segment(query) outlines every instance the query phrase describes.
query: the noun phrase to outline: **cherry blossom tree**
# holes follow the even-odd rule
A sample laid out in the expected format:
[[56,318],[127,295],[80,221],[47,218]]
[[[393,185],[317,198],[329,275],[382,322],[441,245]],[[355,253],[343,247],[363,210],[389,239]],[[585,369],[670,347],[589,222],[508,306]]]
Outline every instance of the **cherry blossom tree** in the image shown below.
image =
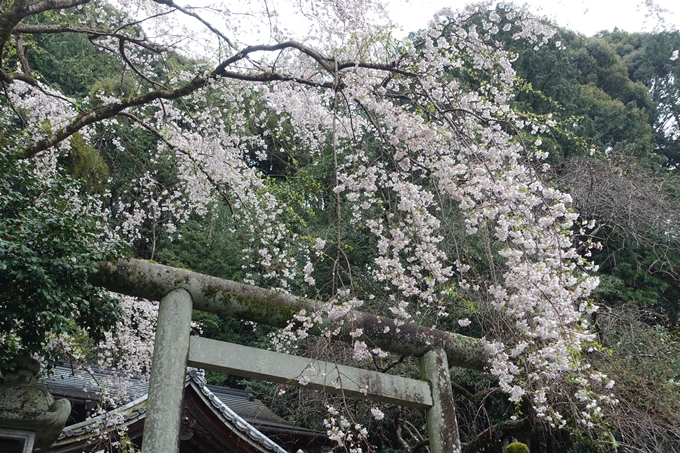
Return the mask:
[[[583,360],[584,352],[596,347],[587,318],[596,310],[589,295],[599,281],[588,272],[594,269],[578,250],[587,250],[588,243],[575,243],[572,232],[582,227],[567,195],[544,183],[541,174],[548,169],[540,138],[553,126],[550,117],[524,117],[511,108],[516,81],[511,55],[493,37],[502,30],[539,47],[548,42],[553,31],[522,9],[491,9],[491,4],[473,5],[461,12],[440,11],[425,30],[398,40],[379,0],[297,2],[288,9],[272,10],[265,1],[207,8],[183,7],[170,0],[145,1],[19,0],[0,5],[0,68],[3,152],[18,162],[31,160],[37,178],[48,178],[83,140],[93,145],[104,133],[125,126],[151,136],[153,145],[132,155],[150,164],[128,182],[128,196],[98,195],[108,209],[107,218],[97,225],[110,241],[146,241],[144,224],[170,235],[192,215],[205,215],[217,198],[229,205],[236,225],[247,232],[250,281],[284,291],[304,287],[313,293],[317,281],[331,282],[322,313],[299,312],[283,334],[287,341],[302,338],[324,316],[339,320],[351,309],[362,307],[397,320],[395,328],[417,321],[439,322],[460,313],[460,300],[468,300],[473,307],[454,321],[462,330],[469,326],[476,311],[488,306],[490,315],[482,327],[492,373],[513,403],[530,402],[538,420],[558,429],[570,422],[593,428],[602,422],[603,405],[613,403],[612,382]],[[333,227],[325,237],[308,237],[286,218],[287,206],[257,166],[292,135],[295,151],[313,162],[324,160],[332,162],[332,194],[320,202],[334,208]],[[29,40],[53,34],[84,36],[97,51],[116,62],[120,72],[113,88],[94,83],[83,96],[62,93],[31,67]],[[490,261],[487,273],[471,273],[471,260],[451,246],[447,213],[454,213],[468,236],[479,240]],[[358,270],[349,258],[342,236],[356,230],[364,231],[375,245],[367,265]],[[354,357],[363,360],[384,355],[359,328],[352,333]],[[174,185],[168,186],[152,163],[172,162]],[[333,407],[328,420],[338,440],[345,425]],[[114,136],[109,145],[126,155],[133,152]],[[200,58],[189,66],[171,64],[187,54]],[[325,276],[316,267],[323,256],[333,263]],[[578,408],[567,415],[557,408],[566,401]],[[306,26],[287,29],[286,15]],[[356,275],[373,282],[362,285]]]

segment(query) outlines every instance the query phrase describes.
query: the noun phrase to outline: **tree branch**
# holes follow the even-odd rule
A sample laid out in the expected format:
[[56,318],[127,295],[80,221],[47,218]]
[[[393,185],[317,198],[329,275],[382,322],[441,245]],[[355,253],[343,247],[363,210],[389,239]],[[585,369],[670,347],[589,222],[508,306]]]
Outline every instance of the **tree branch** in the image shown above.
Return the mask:
[[219,74],[232,64],[245,58],[249,55],[253,53],[262,51],[267,52],[278,51],[288,49],[294,49],[309,56],[322,66],[327,72],[333,74],[335,70],[335,66],[329,62],[331,61],[314,50],[300,43],[293,41],[284,41],[286,42],[268,45],[254,45],[246,47],[233,56],[225,60],[215,68],[215,73]]
[[14,34],[48,34],[71,33],[85,34],[89,35],[93,38],[108,36],[130,42],[156,53],[160,53],[166,49],[162,46],[157,45],[148,42],[143,39],[135,38],[117,31],[101,28],[82,26],[54,24],[48,25],[28,25],[23,24],[15,26],[12,32]]
[[376,368],[379,372],[384,373],[385,373],[394,367],[400,364],[405,360],[406,356],[401,355],[398,360],[394,361],[390,364],[384,367],[378,367],[376,363]]
[[53,9],[62,9],[87,3],[91,0],[44,0],[34,4],[30,4],[28,0],[15,0],[10,7],[0,13],[0,80],[10,83],[12,79],[8,79],[3,69],[4,65],[3,62],[4,48],[11,36],[14,28],[25,18],[29,16]]
[[114,117],[127,108],[148,104],[159,99],[166,99],[170,100],[177,99],[192,93],[202,87],[209,79],[209,77],[197,77],[179,88],[166,90],[155,90],[144,95],[128,98],[124,98],[120,102],[98,107],[78,117],[71,123],[55,132],[54,134],[29,146],[17,157],[22,158],[30,158],[66,139],[81,129],[89,125],[102,120]]
[[[396,430],[397,439],[407,453],[414,453],[424,447],[429,446],[429,438],[422,436],[417,428],[405,418],[404,410],[400,405],[395,416],[394,423]],[[418,441],[412,446],[404,439],[402,432],[405,427],[410,436]]]
[[453,391],[459,394],[468,400],[472,403],[476,405],[480,405],[485,398],[494,393],[500,391],[500,387],[493,387],[485,389],[475,394],[472,393],[463,387],[452,381],[451,383]]
[[[189,82],[175,89],[158,89],[142,95],[123,99],[116,103],[98,107],[78,117],[68,125],[60,129],[50,136],[26,147],[20,158],[30,158],[47,149],[56,145],[84,127],[99,121],[113,117],[128,108],[148,104],[159,99],[173,100],[189,95],[202,87],[210,80],[220,77],[254,82],[289,81],[310,86],[332,89],[337,86],[332,82],[317,82],[283,74],[266,72],[253,74],[248,74],[232,71],[226,71],[227,67],[245,58],[250,54],[260,51],[276,51],[289,48],[297,50],[312,58],[330,73],[335,73],[334,60],[329,59],[312,49],[297,42],[287,41],[287,42],[271,45],[248,46],[237,54],[223,61],[210,74],[203,76],[197,76]],[[361,67],[378,69],[409,74],[404,71],[400,71],[388,65],[384,66],[358,62],[338,64],[338,68]]]
[[14,28],[25,18],[29,16],[39,14],[48,10],[63,9],[89,3],[90,0],[44,0],[31,4],[26,0],[17,0],[12,3],[12,6],[0,14],[0,49],[6,44]]
[[18,33],[16,36],[16,47],[17,55],[20,61],[21,66],[24,73],[30,77],[32,77],[32,71],[29,64],[23,49],[22,34]]
[[478,451],[482,448],[492,444],[495,440],[504,436],[525,432],[531,430],[531,423],[527,417],[517,420],[510,420],[499,423],[488,428],[480,433],[473,439],[469,442],[463,445],[462,449],[462,453],[474,453]]
[[11,73],[7,74],[2,71],[0,78],[4,81],[8,83],[12,83],[14,81],[21,81],[37,88],[40,88],[38,81],[32,77],[24,73]]
[[187,9],[177,5],[171,0],[154,0],[156,3],[165,5],[173,8],[187,15],[196,19],[209,29],[212,32],[225,41],[230,47],[234,47],[230,39],[197,14],[187,10]]
[[121,57],[125,63],[129,65],[132,70],[141,78],[149,83],[152,87],[157,87],[159,84],[151,80],[147,77],[139,70],[137,68],[128,58],[125,52],[125,40],[120,38],[119,43],[119,50]]

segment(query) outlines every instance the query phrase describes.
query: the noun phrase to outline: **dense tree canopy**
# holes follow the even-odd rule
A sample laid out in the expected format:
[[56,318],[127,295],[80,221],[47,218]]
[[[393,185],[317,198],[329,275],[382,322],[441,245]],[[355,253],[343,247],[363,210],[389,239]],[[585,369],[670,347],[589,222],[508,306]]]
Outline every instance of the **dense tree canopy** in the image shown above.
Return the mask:
[[[677,165],[679,132],[677,32],[651,34],[605,33],[589,38],[553,27],[521,8],[477,6],[439,13],[430,26],[403,39],[395,37],[378,1],[296,2],[280,16],[261,3],[206,9],[179,6],[170,0],[123,2],[68,0],[0,2],[0,175],[0,314],[2,362],[23,351],[55,359],[64,352],[87,361],[98,347],[108,367],[123,362],[136,372],[147,368],[151,306],[128,299],[119,302],[87,282],[98,261],[132,255],[314,298],[324,303],[321,312],[298,312],[287,329],[271,332],[270,345],[284,349],[295,345],[307,351],[405,373],[413,372],[412,365],[381,350],[358,328],[349,352],[333,342],[335,325],[322,342],[308,341],[308,331],[323,318],[338,319],[355,308],[413,323],[483,338],[492,362],[487,376],[457,370],[453,385],[461,396],[461,431],[470,451],[492,444],[502,436],[524,436],[545,452],[574,446],[604,452],[620,444],[637,451],[674,451],[679,415],[664,407],[658,417],[645,412],[646,400],[632,391],[641,378],[620,365],[663,344],[651,399],[663,393],[678,402],[679,363],[664,359],[678,350],[672,331],[678,315]],[[425,444],[417,429],[418,415],[393,410],[396,429],[370,439],[356,434],[347,449],[379,443],[412,451]],[[244,333],[255,342],[252,325],[201,315],[206,334],[232,340]],[[134,365],[119,353],[136,334],[146,362]],[[361,432],[330,412],[320,417],[331,432]],[[622,418],[626,412],[638,414],[645,430],[637,430]],[[622,331],[624,323],[638,326],[642,342]],[[306,27],[288,25],[282,18],[291,13]],[[613,392],[614,379],[626,385],[618,396]],[[199,32],[184,28],[188,21],[201,27]],[[104,332],[117,322],[118,335]],[[658,311],[643,313],[628,304]]]

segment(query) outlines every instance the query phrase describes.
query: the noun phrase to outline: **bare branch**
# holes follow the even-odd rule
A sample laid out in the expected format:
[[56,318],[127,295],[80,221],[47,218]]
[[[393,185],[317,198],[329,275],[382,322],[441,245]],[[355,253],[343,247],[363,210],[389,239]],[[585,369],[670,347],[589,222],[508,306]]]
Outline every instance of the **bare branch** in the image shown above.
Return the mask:
[[[407,453],[414,453],[424,447],[429,446],[429,438],[423,437],[415,427],[407,420],[406,420],[404,412],[401,406],[400,406],[395,416],[394,423],[396,430],[397,439]],[[413,445],[411,445],[403,438],[403,433],[404,427],[409,435],[418,441]]]
[[18,33],[16,36],[16,47],[17,55],[20,61],[21,66],[24,73],[30,77],[32,77],[32,71],[29,64],[23,49],[22,34]]
[[[215,73],[220,74],[224,69],[232,64],[245,58],[249,55],[253,53],[262,51],[266,52],[277,51],[288,49],[294,49],[308,56],[320,64],[325,71],[334,76],[336,69],[336,63],[334,58],[326,57],[313,49],[298,42],[292,41],[288,41],[270,45],[257,45],[249,46],[243,49],[237,54],[225,60],[215,69]],[[366,62],[346,61],[348,62],[337,62],[337,70],[341,71],[345,69],[356,68],[373,69],[409,76],[417,76],[414,73],[400,69],[394,64],[378,64]],[[340,88],[342,84],[337,84]]]
[[606,345],[615,345],[609,353],[601,352],[591,356],[595,368],[600,370],[616,381],[615,391],[619,404],[606,407],[603,417],[617,428],[617,440],[621,446],[633,451],[676,451],[680,437],[680,415],[677,409],[680,405],[680,391],[675,383],[677,378],[676,358],[680,356],[680,344],[670,332],[658,329],[648,324],[658,318],[658,314],[630,305],[626,305],[607,310],[600,310],[597,321],[601,336]]
[[531,431],[531,424],[528,418],[526,417],[518,420],[508,420],[489,427],[480,433],[473,439],[469,442],[463,445],[462,449],[462,453],[474,453],[478,451],[482,448],[492,444],[495,440],[505,436]]
[[398,360],[394,361],[390,364],[384,367],[378,367],[376,364],[376,369],[382,373],[385,373],[394,367],[404,362],[406,356],[402,355],[403,356],[400,356]]
[[483,390],[475,394],[472,393],[463,387],[452,381],[451,383],[453,391],[459,394],[475,405],[481,405],[484,399],[485,399],[494,393],[500,392],[500,387],[491,387]]
[[153,87],[157,87],[159,84],[151,80],[147,77],[130,61],[125,52],[125,40],[120,38],[119,45],[119,50],[121,57],[126,64],[140,77],[144,80],[151,84]]
[[209,30],[222,39],[231,47],[233,48],[234,46],[229,38],[215,28],[208,22],[195,13],[175,4],[172,0],[154,0],[156,3],[166,5],[171,7],[187,15],[196,19],[209,29]]
[[54,24],[48,25],[26,25],[22,24],[16,26],[11,32],[15,34],[48,34],[73,33],[86,34],[93,38],[108,36],[133,43],[139,46],[159,54],[166,49],[162,46],[150,43],[142,39],[137,38],[112,30],[101,28],[82,26]]
[[637,248],[645,248],[655,257],[654,262],[638,263],[642,271],[652,274],[656,273],[663,274],[675,280],[680,279],[679,262],[672,256],[680,252],[680,232],[677,227],[680,217],[680,201],[668,193],[666,189],[670,175],[659,175],[643,167],[627,156],[611,156],[607,159],[578,158],[565,162],[557,179],[558,184],[568,190],[584,218],[596,220],[599,226],[598,233],[599,239],[607,254],[604,260],[614,260],[621,250],[631,251]]

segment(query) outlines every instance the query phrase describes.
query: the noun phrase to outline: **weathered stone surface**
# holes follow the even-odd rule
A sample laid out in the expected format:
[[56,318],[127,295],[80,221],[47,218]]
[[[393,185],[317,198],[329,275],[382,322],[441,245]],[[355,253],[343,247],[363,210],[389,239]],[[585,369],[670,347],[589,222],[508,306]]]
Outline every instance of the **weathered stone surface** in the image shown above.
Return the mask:
[[429,386],[427,382],[351,367],[323,361],[269,351],[198,337],[191,337],[188,365],[238,376],[286,384],[298,385],[301,378],[308,388],[357,397],[367,397],[374,401],[378,401],[423,409],[429,408],[433,405]]
[[461,448],[454,401],[452,391],[450,375],[446,355],[442,349],[434,349],[421,357],[421,376],[429,382],[431,388],[433,404],[426,413],[430,453],[461,453]]
[[3,450],[1,451],[16,452],[32,452],[35,445],[35,432],[15,429],[0,428],[0,437]]
[[162,298],[159,308],[151,374],[149,384],[149,392],[142,450],[143,453],[177,453],[179,449],[179,434],[185,383],[191,319],[192,301],[188,292],[182,289],[176,289]]
[[[102,263],[99,273],[92,279],[94,283],[115,292],[158,301],[172,290],[181,288],[190,293],[195,309],[283,328],[302,308],[311,313],[320,307],[315,301],[218,278],[208,276],[189,271],[133,259],[111,263]],[[355,339],[350,336],[350,331],[361,327],[365,334],[358,339],[369,340],[371,344],[393,353],[418,357],[435,348],[441,348],[446,354],[449,365],[479,370],[484,370],[488,365],[488,356],[481,340],[425,327],[411,323],[400,326],[398,333],[394,320],[359,311],[352,311],[346,315],[345,325],[339,338],[351,343]],[[323,324],[310,331],[311,334],[319,334]]]
[[5,377],[4,381],[0,386],[0,427],[4,428],[17,429],[36,432],[35,446],[39,448],[47,447],[57,440],[71,412],[71,405],[68,400],[62,399],[55,401],[52,395],[45,390],[37,387],[37,375],[41,369],[38,361],[29,357],[22,357],[15,360],[17,367],[16,372]]

